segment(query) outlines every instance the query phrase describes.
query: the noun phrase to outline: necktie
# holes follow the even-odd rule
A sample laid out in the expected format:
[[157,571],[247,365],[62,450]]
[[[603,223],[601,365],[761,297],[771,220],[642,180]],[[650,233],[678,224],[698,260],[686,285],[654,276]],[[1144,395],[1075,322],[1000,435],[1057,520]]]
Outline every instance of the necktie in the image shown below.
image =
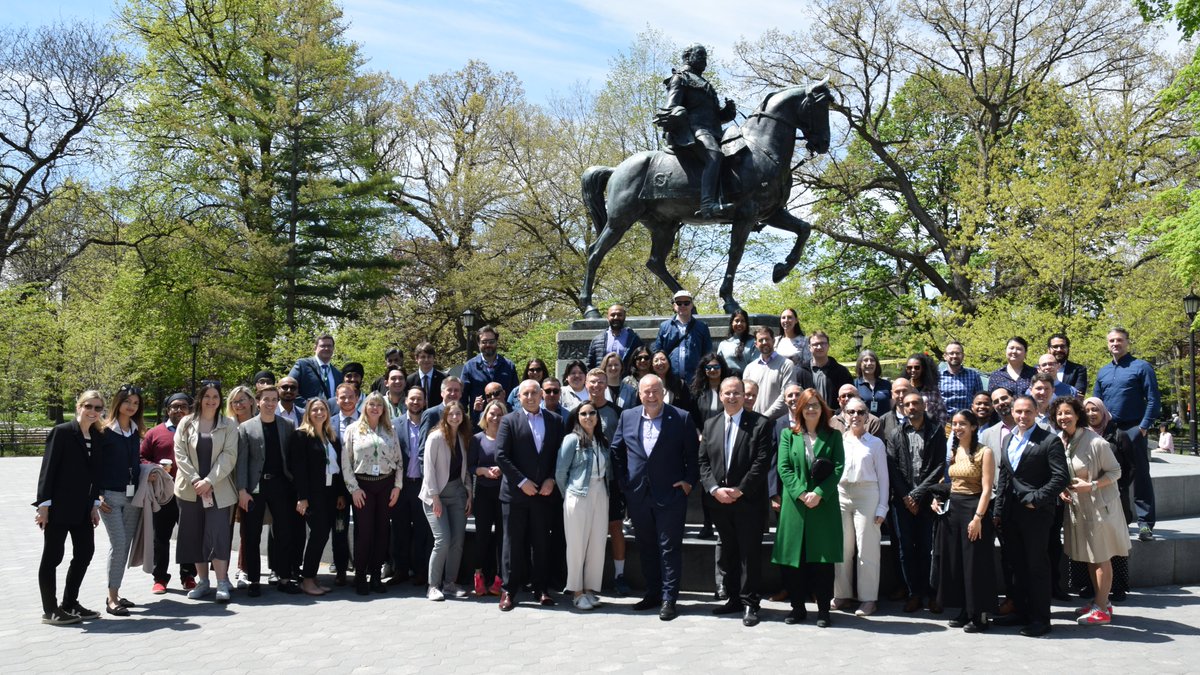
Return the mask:
[[423,377],[423,388],[427,401],[430,395],[430,375],[426,373]]
[[725,451],[724,449],[725,468],[727,472],[731,462],[733,435],[734,426],[732,417],[726,415]]
[[330,390],[329,383],[329,367],[326,363],[321,365],[322,385],[322,389],[325,393],[326,397],[329,398],[333,396],[333,394]]

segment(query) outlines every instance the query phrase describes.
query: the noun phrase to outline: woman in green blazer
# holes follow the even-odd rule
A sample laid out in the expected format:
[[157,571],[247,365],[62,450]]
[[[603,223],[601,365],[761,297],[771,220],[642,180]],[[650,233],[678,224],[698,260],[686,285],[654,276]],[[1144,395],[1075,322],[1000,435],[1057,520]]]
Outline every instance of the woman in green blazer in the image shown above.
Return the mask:
[[793,608],[784,623],[793,624],[806,620],[805,599],[815,594],[818,610],[818,627],[830,626],[829,606],[833,595],[834,563],[842,562],[842,529],[837,488],[843,470],[844,458],[841,434],[829,427],[832,412],[815,389],[808,388],[797,399],[792,415],[800,423],[781,432],[778,456],[778,471],[783,492],[772,562],[779,565]]

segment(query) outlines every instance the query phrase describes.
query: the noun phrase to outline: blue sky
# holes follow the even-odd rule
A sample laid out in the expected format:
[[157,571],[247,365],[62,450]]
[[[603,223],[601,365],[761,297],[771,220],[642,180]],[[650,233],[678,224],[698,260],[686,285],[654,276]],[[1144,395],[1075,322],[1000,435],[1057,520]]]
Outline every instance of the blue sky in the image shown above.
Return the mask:
[[[625,0],[555,0],[540,2],[505,0],[343,0],[342,5],[351,24],[350,37],[360,44],[372,70],[385,70],[410,83],[432,74],[456,70],[472,58],[486,61],[493,69],[513,71],[523,82],[531,102],[544,102],[554,92],[565,92],[579,81],[592,88],[602,87],[611,57],[628,48],[639,32],[652,25],[678,45],[699,41],[713,48],[717,58],[730,58],[733,44],[742,36],[756,37],[768,29],[801,30],[807,25],[804,0],[761,0],[759,19],[737,11],[728,0],[657,0],[648,3]],[[10,25],[46,23],[61,18],[81,18],[105,23],[113,16],[115,3],[102,0],[22,0],[7,7],[3,21]],[[736,15],[736,28],[730,28],[732,15]]]

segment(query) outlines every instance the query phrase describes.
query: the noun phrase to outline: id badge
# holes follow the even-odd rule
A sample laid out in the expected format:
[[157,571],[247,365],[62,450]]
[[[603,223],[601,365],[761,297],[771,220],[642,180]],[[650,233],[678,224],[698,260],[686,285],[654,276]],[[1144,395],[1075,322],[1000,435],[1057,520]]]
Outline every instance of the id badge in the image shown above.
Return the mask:
[[135,494],[135,486],[129,483],[126,488],[126,498],[133,498]]
[[371,476],[380,476],[380,467],[377,463],[371,466]]

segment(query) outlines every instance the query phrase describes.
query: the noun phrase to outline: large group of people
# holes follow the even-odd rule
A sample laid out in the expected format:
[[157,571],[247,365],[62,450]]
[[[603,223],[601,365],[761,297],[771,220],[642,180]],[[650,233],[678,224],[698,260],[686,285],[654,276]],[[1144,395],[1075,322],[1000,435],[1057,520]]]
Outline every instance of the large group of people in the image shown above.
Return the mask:
[[[1005,365],[988,375],[967,367],[962,343],[946,344],[942,365],[923,353],[903,361],[903,376],[889,381],[875,352],[864,348],[851,371],[829,356],[830,336],[819,329],[805,336],[792,309],[781,313],[778,328],[752,325],[745,311],[730,316],[730,337],[715,345],[685,290],[673,296],[674,313],[648,346],[626,326],[623,306],[608,309],[608,327],[591,341],[586,360],[568,362],[560,381],[539,358],[519,367],[499,353],[499,332],[489,325],[478,330],[479,352],[454,376],[436,369],[436,350],[426,341],[413,348],[414,373],[406,373],[399,350],[388,349],[384,374],[365,390],[362,363],[333,364],[334,338],[327,334],[281,379],[266,370],[224,396],[220,382],[202,381],[194,398],[177,392],[165,401],[166,421],[146,430],[142,389],[123,385],[107,405],[97,390],[79,394],[73,419],[49,433],[34,505],[45,542],[39,574],[45,623],[62,625],[100,616],[79,603],[79,587],[94,551],[93,528],[102,521],[109,536],[107,614],[126,617],[136,605],[121,594],[124,570],[141,562],[159,595],[171,584],[169,543],[177,526],[178,581],[189,598],[229,602],[238,589],[259,597],[264,575],[260,549],[267,517],[268,583],[282,592],[321,596],[333,590],[317,576],[327,545],[332,544],[331,582],[367,596],[408,581],[424,588],[428,600],[495,596],[505,613],[523,602],[553,606],[560,590],[579,611],[600,608],[602,587],[630,595],[624,567],[627,527],[639,545],[643,588],[634,610],[656,610],[664,622],[677,617],[689,493],[699,487],[706,529],[718,537],[715,614],[740,614],[746,627],[761,621],[763,533],[775,522],[770,560],[779,567],[789,624],[806,621],[812,602],[821,628],[841,609],[865,617],[878,612],[884,526],[897,553],[903,612],[957,610],[949,625],[978,633],[993,623],[1020,624],[1026,636],[1050,631],[1050,602],[1072,590],[1092,599],[1078,611],[1080,624],[1107,624],[1128,587],[1129,523],[1136,523],[1141,539],[1152,539],[1155,515],[1145,436],[1160,411],[1153,368],[1129,354],[1129,335],[1118,327],[1107,335],[1112,360],[1099,371],[1089,399],[1087,369],[1070,361],[1070,339],[1053,334],[1036,368],[1025,363],[1029,343],[1019,336],[1007,341]],[[60,603],[56,594],[56,572],[69,534],[74,549]],[[605,584],[606,547],[611,544],[614,577]],[[238,559],[231,558],[235,522],[240,539]],[[468,518],[475,524],[472,547],[465,546]]]

